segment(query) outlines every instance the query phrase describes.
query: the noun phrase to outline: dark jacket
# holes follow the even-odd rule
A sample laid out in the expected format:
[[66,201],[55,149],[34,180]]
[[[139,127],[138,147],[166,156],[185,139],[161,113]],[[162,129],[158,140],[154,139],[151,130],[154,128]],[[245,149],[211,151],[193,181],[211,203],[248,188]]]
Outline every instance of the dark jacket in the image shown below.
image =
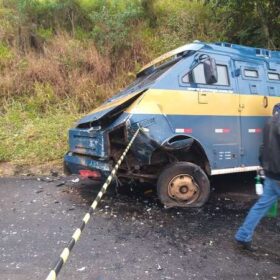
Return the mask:
[[264,128],[263,133],[263,144],[260,148],[260,163],[264,170],[267,177],[277,180],[280,180],[280,114],[276,114],[269,119]]

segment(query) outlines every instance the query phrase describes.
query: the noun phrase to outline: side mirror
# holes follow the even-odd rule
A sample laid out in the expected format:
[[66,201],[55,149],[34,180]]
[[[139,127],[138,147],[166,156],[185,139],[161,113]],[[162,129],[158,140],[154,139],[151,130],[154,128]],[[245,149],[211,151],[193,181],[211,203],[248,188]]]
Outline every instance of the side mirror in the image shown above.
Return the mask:
[[217,68],[216,63],[214,58],[208,57],[207,59],[203,61],[203,65],[204,69],[205,79],[207,84],[212,84],[217,82],[218,81]]

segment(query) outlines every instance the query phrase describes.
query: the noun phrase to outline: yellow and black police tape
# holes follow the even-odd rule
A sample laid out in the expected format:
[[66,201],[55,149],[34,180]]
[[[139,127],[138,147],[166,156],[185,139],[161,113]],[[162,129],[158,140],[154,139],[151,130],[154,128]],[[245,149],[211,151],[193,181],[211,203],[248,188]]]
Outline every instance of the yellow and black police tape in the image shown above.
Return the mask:
[[134,141],[136,137],[139,132],[140,128],[138,128],[125,150],[103,185],[97,196],[90,207],[88,211],[84,217],[80,226],[75,231],[72,237],[67,246],[68,247],[65,247],[60,256],[54,267],[50,272],[46,279],[47,280],[55,280],[60,271],[62,267],[66,262],[68,258],[71,251],[78,240],[79,240],[81,233],[90,219],[91,215],[96,208],[103,195],[104,195],[108,187],[115,175],[118,169],[127,153]]

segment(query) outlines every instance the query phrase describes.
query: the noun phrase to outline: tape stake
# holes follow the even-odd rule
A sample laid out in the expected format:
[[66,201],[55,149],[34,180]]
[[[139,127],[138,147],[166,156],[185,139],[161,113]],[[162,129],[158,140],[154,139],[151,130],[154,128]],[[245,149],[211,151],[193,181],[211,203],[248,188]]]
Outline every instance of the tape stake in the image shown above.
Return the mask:
[[64,248],[59,258],[54,267],[50,272],[46,279],[47,280],[55,280],[61,269],[68,259],[71,251],[79,239],[83,230],[84,230],[86,224],[89,222],[91,215],[96,208],[103,195],[104,195],[108,187],[115,175],[118,169],[126,155],[129,149],[132,145],[136,137],[140,130],[140,128],[138,128],[125,150],[121,156],[105,182],[102,187],[97,196],[90,207],[88,211],[84,217],[81,224],[79,228],[76,229],[73,235],[66,248]]

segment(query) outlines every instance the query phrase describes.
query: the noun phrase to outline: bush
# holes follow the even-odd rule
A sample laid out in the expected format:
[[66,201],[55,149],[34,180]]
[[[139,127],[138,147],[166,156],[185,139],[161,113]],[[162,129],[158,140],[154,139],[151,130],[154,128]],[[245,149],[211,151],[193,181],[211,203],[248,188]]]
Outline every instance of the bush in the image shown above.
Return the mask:
[[95,10],[90,13],[90,17],[93,27],[91,33],[92,37],[96,43],[98,47],[102,52],[107,51],[113,55],[119,54],[121,50],[125,49],[132,46],[130,37],[132,30],[136,28],[138,22],[143,16],[143,12],[137,1],[115,1],[107,1],[101,5]]
[[11,62],[12,58],[13,58],[13,54],[9,47],[8,47],[2,43],[0,41],[0,70],[6,66],[7,66],[8,63]]
[[[161,41],[160,49],[166,51],[195,40],[208,41],[212,42],[224,40],[222,25],[220,25],[218,21],[216,21],[209,6],[205,5],[203,1],[187,1],[179,0],[175,2],[170,0],[166,0],[162,1],[158,1],[156,6],[157,12],[160,16],[158,18],[158,25],[159,33],[158,31],[157,41]],[[165,8],[169,6],[169,10]]]

